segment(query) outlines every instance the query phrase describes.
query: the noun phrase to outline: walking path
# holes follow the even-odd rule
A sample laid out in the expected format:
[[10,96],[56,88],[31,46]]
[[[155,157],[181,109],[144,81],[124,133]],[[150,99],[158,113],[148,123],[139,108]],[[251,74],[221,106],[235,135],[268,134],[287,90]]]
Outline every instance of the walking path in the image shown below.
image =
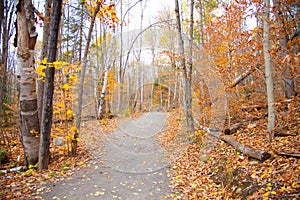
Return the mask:
[[164,156],[164,149],[159,145],[156,136],[165,126],[166,113],[152,112],[133,120],[127,120],[121,123],[118,128],[107,139],[103,146],[102,150],[103,154],[99,157],[100,162],[93,164],[92,168],[85,171],[81,171],[69,180],[65,180],[56,184],[51,186],[51,192],[47,192],[41,195],[44,199],[70,199],[74,200],[78,199],[105,199],[110,200],[114,199],[131,200],[155,200],[166,199],[171,192],[168,186],[168,179],[166,170],[169,165],[167,160]]

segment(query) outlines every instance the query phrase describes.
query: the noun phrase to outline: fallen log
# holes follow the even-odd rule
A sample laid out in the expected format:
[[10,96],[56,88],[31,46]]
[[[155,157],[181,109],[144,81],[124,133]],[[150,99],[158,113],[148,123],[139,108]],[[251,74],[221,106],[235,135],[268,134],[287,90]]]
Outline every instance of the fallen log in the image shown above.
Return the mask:
[[208,132],[208,135],[221,140],[227,143],[233,147],[233,148],[242,153],[250,157],[258,160],[262,162],[270,158],[271,156],[272,155],[267,152],[259,149],[254,149],[250,147],[244,145],[240,143],[232,137],[225,135],[220,132],[213,132],[210,128],[200,125],[199,121],[194,119],[195,124],[200,128]]
[[268,106],[256,105],[249,105],[247,106],[242,106],[239,108],[243,111],[249,111],[250,109],[250,111],[255,109],[259,110],[263,108],[266,108]]
[[224,133],[225,135],[229,135],[234,133],[239,129],[243,127],[247,122],[256,121],[261,119],[267,116],[267,113],[264,114],[260,117],[249,117],[244,120],[241,122],[234,124],[229,128],[224,129]]
[[300,153],[285,152],[283,152],[273,151],[278,155],[288,157],[293,157],[299,159],[300,157]]
[[282,137],[293,136],[297,136],[297,134],[295,133],[289,133],[275,132],[274,135],[276,137]]
[[225,135],[224,135],[219,132],[209,132],[209,136],[210,135],[225,142],[229,144],[233,147],[238,151],[250,157],[254,158],[263,162],[264,161],[270,158],[271,156],[269,153],[259,149],[254,149],[250,147],[244,145],[240,143],[232,137]]
[[228,88],[232,88],[239,84],[241,82],[251,74],[255,71],[256,67],[253,66],[249,69],[248,69],[243,73],[236,77],[233,81],[228,87]]

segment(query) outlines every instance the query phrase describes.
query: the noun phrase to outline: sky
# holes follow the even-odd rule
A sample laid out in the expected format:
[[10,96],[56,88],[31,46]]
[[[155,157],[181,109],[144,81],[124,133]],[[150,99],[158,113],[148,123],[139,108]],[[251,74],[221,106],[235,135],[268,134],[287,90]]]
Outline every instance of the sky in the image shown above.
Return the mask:
[[[169,9],[170,11],[174,11],[174,9],[175,5],[174,0],[142,0],[142,4],[145,9],[144,8],[143,28],[147,27],[151,24],[156,22],[157,20],[158,13],[159,11]],[[122,0],[123,2],[123,9],[124,9],[123,13],[125,13],[127,9],[125,8],[128,7],[125,3],[130,1],[130,6],[134,5],[137,1],[138,3],[132,8],[131,8],[126,17],[127,18],[129,17],[130,21],[127,25],[124,30],[127,31],[138,29],[140,29],[141,11],[141,4],[140,0]],[[40,12],[43,12],[44,6],[43,1],[39,0],[34,0],[35,5]],[[249,27],[249,29],[254,29],[252,28],[256,26],[256,19],[254,18],[248,18],[247,20],[247,24]],[[38,25],[37,28],[39,35],[39,39],[41,39],[42,35],[42,30]],[[120,15],[119,11],[118,9],[117,14]],[[116,2],[120,2],[120,0],[119,1]]]
[[[164,8],[168,8],[173,11],[174,9],[174,0],[142,0],[143,7],[146,4],[144,12],[143,23],[143,28],[145,28],[151,24],[157,21],[156,19],[158,15],[158,11],[160,11],[164,9]],[[127,25],[129,26],[129,30],[140,29],[141,9],[141,3],[138,3],[136,6],[129,11],[130,21],[131,22]],[[137,0],[131,2],[134,4]]]

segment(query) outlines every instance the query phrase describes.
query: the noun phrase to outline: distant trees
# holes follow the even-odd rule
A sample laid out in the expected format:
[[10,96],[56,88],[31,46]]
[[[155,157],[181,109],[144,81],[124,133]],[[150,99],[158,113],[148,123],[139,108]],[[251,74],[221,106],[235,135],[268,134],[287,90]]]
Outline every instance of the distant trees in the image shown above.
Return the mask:
[[[97,4],[95,9],[93,13],[92,12],[92,17],[91,22],[88,33],[87,43],[85,47],[82,64],[82,67],[80,75],[80,79],[78,89],[78,104],[76,112],[76,128],[79,132],[80,128],[81,120],[82,107],[83,99],[83,89],[85,77],[86,70],[87,66],[89,49],[91,41],[92,33],[96,17],[100,9],[100,4]],[[77,154],[76,153],[77,146],[77,142],[76,138],[79,136],[76,134],[73,143],[73,155]]]
[[[14,31],[13,21],[14,13],[14,0],[1,0],[0,3],[0,45],[1,43],[0,50],[0,118],[3,119],[5,118],[4,113],[4,103],[14,104],[14,102],[9,94],[13,94],[12,89],[14,86],[13,82],[15,78],[7,75],[15,70],[13,66],[13,61],[12,57],[10,53],[10,47],[9,43]],[[0,119],[0,131],[4,122]]]

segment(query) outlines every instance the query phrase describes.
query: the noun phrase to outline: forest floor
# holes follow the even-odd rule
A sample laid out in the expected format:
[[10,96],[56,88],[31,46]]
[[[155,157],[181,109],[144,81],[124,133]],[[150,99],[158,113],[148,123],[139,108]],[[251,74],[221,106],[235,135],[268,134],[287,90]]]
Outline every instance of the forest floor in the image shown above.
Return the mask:
[[[300,189],[300,163],[299,158],[282,155],[278,152],[300,152],[300,144],[299,121],[295,122],[289,129],[290,136],[276,137],[270,143],[266,136],[266,118],[257,121],[248,123],[231,136],[243,144],[258,149],[262,149],[271,154],[271,158],[263,162],[252,159],[242,154],[224,142],[208,137],[205,131],[199,130],[192,134],[186,134],[184,130],[184,120],[180,111],[174,110],[166,113],[166,122],[161,133],[157,130],[152,130],[153,136],[147,139],[139,129],[134,129],[132,133],[124,134],[129,126],[142,127],[146,125],[134,120],[130,123],[124,119],[117,118],[101,120],[102,121],[92,120],[83,122],[81,134],[81,140],[77,157],[68,157],[63,149],[56,147],[51,148],[53,157],[49,170],[40,172],[36,170],[29,169],[19,172],[1,173],[0,182],[1,189],[0,194],[0,199],[63,199],[76,196],[81,189],[88,188],[81,193],[87,200],[93,197],[113,199],[124,199],[119,192],[130,195],[131,199],[152,199],[162,199],[166,198],[175,199],[299,199]],[[12,150],[14,158],[12,159],[15,163],[18,155],[23,155],[19,144],[14,144]],[[145,182],[136,183],[135,178],[141,178]],[[206,153],[207,144],[212,144],[212,148]],[[116,172],[117,178],[111,175],[112,170]],[[119,164],[120,160],[126,163],[123,167]],[[151,133],[151,129],[145,128],[147,134]],[[147,154],[150,160],[143,160]],[[133,119],[138,119],[143,115],[139,115]],[[108,189],[102,184],[107,183]],[[203,158],[204,151],[207,157]],[[142,135],[137,138],[137,133]],[[115,132],[116,127],[119,131]]]

